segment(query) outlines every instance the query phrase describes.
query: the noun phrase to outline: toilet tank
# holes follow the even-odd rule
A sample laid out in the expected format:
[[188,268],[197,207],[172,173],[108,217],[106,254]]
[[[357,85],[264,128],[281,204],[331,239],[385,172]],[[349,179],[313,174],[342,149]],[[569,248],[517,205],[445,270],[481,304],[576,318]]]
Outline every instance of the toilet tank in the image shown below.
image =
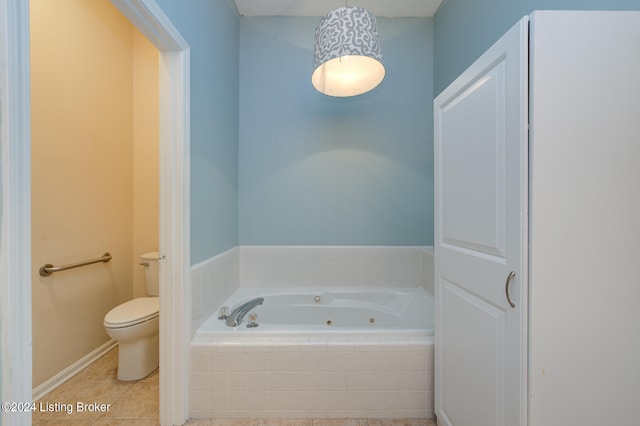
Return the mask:
[[150,252],[144,254],[140,256],[141,262],[144,266],[145,270],[145,278],[147,293],[150,296],[159,296],[159,252]]

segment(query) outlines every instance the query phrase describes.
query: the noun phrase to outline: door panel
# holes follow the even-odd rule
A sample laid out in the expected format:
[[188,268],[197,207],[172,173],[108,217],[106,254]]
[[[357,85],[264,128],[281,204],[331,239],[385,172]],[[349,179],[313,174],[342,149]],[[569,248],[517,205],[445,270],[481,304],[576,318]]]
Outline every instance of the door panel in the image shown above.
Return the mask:
[[[487,383],[502,383],[504,379],[504,352],[505,312],[477,297],[462,286],[443,280],[443,319],[442,323],[443,343],[447,356],[442,365],[447,382],[443,385],[444,399],[444,410],[448,415],[451,424],[460,425],[470,424],[489,425],[498,423],[497,414],[504,411],[504,386],[487,387]],[[461,400],[466,401],[464,407],[455,406]]]
[[[526,268],[527,150],[528,20],[524,18],[491,48],[435,100],[435,144],[436,239],[435,243],[436,295],[436,412],[440,424],[460,426],[517,426],[526,422],[526,278]],[[512,271],[516,273],[507,290],[507,278]],[[506,293],[516,304],[511,308]]]
[[[445,137],[448,144],[442,146],[441,155],[442,163],[447,165],[442,168],[442,242],[450,248],[462,247],[490,255],[504,257],[505,247],[505,234],[504,213],[505,205],[504,170],[505,84],[505,62],[501,61],[492,67],[474,83],[442,108],[442,130],[446,129]],[[465,126],[456,125],[465,121]]]

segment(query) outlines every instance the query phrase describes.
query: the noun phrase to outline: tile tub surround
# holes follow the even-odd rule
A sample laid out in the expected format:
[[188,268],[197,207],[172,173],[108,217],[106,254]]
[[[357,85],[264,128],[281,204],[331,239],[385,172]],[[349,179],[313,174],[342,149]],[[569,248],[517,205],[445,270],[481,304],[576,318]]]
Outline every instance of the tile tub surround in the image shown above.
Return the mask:
[[423,287],[433,295],[433,247],[425,246],[238,246],[191,267],[191,298],[192,302],[191,325],[192,335],[219,307],[238,287],[351,287],[355,286],[378,287]]
[[201,324],[212,315],[224,301],[236,291],[239,286],[239,248],[236,247],[191,267],[191,326],[192,336]]
[[378,287],[418,287],[433,288],[433,248],[426,246],[240,246],[240,255],[239,267],[240,287],[351,287],[355,286]]
[[189,394],[190,414],[193,418],[433,418],[433,337],[385,338],[376,342],[357,337],[347,338],[334,337],[314,338],[292,337],[274,337],[261,340],[230,338],[215,342],[193,343],[190,349],[190,390]]

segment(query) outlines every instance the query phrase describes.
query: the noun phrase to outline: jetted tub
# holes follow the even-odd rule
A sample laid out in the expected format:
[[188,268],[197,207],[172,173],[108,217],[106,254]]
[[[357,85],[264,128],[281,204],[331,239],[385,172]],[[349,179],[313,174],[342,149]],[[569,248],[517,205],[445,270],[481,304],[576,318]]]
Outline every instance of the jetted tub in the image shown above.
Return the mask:
[[[302,335],[344,334],[349,335],[364,334],[368,335],[389,333],[395,335],[433,336],[434,320],[433,296],[421,288],[340,288],[332,289],[322,288],[239,288],[224,304],[231,311],[242,304],[258,297],[264,297],[263,303],[250,310],[244,317],[241,324],[234,328],[226,325],[224,320],[218,320],[219,310],[199,328],[196,334],[196,340],[208,340],[216,337],[233,335],[237,336]],[[258,327],[248,329],[249,315],[252,311],[257,314]]]
[[[217,312],[198,329],[190,346],[189,415],[194,418],[432,418],[434,414],[433,354],[434,350],[433,326],[434,322],[433,296],[421,288],[240,288],[223,304],[232,309],[259,296],[264,298],[263,304],[251,309],[237,327],[228,327]],[[250,311],[257,314],[259,327],[247,328]]]

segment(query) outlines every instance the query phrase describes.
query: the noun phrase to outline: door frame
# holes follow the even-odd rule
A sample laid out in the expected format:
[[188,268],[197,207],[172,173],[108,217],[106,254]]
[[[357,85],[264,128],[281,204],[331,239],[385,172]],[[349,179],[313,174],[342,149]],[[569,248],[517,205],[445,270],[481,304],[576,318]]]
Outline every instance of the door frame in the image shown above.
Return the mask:
[[[154,0],[110,0],[159,51],[160,185],[159,201],[160,299],[160,421],[163,425],[183,424],[188,418],[188,346],[190,334],[190,123],[190,47]],[[0,393],[2,401],[23,402],[32,401],[31,234],[30,78],[29,0],[0,0],[0,115],[2,199],[0,254],[0,361],[1,370]],[[4,424],[31,425],[31,412],[2,412],[0,418]]]

